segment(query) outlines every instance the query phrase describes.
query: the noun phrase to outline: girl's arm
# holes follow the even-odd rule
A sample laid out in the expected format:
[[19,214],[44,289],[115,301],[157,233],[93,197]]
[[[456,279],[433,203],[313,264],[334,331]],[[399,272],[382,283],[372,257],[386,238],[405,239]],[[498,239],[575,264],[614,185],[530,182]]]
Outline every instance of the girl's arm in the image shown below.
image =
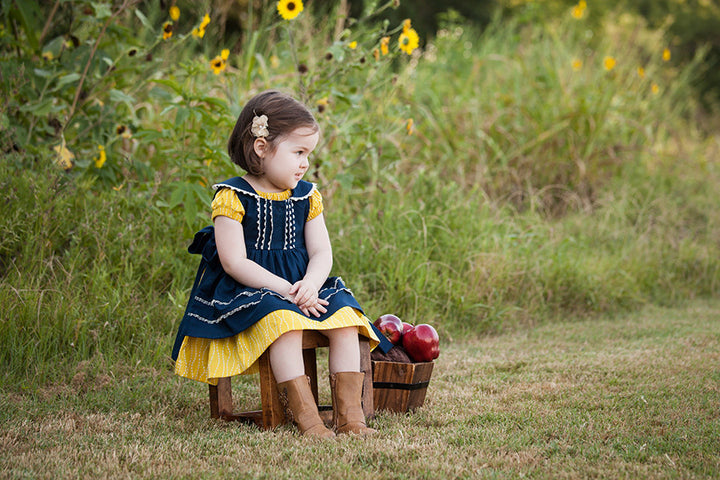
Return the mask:
[[303,311],[307,310],[318,317],[318,313],[325,313],[324,307],[328,302],[318,298],[318,292],[328,277],[332,267],[332,248],[322,213],[305,224],[305,241],[309,259],[308,266],[304,278],[292,286],[290,294],[294,296],[294,301]]
[[215,229],[215,236],[219,258],[223,269],[238,282],[252,288],[267,288],[289,298],[292,285],[286,280],[273,274],[248,258],[245,247],[243,227],[240,222],[225,216],[216,216],[214,221]]
[[330,273],[333,264],[332,249],[328,233],[323,214],[320,214],[305,224],[305,242],[309,257],[309,262],[304,279],[311,282],[319,290],[327,279]]

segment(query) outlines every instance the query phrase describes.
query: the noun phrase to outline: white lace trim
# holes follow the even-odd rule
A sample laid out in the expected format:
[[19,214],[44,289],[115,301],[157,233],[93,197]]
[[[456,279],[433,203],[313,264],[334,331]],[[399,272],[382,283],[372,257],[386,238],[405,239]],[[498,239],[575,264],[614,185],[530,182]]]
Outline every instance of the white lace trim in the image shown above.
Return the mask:
[[[207,306],[213,307],[216,305],[229,305],[234,302],[239,298],[245,296],[253,296],[261,293],[260,298],[253,302],[243,304],[227,312],[214,320],[211,320],[194,313],[188,313],[187,315],[208,324],[217,324],[229,317],[242,310],[250,307],[256,305],[261,302],[266,295],[271,295],[289,301],[288,299],[271,290],[264,288],[254,292],[242,292],[237,295],[227,302],[223,302],[215,299],[211,300],[207,300],[195,295],[194,300]],[[346,292],[353,296],[352,291],[345,287],[338,289],[338,284],[342,281],[341,277],[337,277],[332,287],[323,288],[319,293],[319,297],[326,300],[341,292]],[[330,290],[337,290],[324,298],[321,294]]]
[[[229,311],[214,320],[211,320],[194,313],[188,313],[188,316],[195,318],[205,323],[212,324],[217,324],[241,310],[254,306],[261,302],[266,295],[272,295],[282,299],[286,298],[271,290],[262,289],[260,298],[256,301],[240,305],[232,310]],[[216,300],[209,301],[197,296],[194,297],[195,300],[209,306],[213,306],[216,304],[223,305],[227,305],[231,303],[241,296],[256,295],[258,292],[242,292],[228,302],[223,302]]]
[[[214,190],[218,190],[222,188],[228,188],[234,191],[248,195],[257,198],[261,198],[265,200],[274,201],[286,201],[284,200],[271,200],[256,193],[252,192],[223,183],[213,184],[212,189]],[[314,183],[312,183],[312,187],[308,193],[302,197],[298,197],[292,196],[285,200],[290,200],[297,201],[304,200],[312,196],[312,195],[317,189],[317,185]]]

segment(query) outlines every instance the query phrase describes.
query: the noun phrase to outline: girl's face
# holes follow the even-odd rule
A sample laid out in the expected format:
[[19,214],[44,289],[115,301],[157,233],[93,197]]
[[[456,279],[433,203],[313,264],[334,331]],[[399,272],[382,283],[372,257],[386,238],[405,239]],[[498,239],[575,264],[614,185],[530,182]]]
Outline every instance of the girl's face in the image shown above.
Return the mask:
[[293,131],[282,139],[276,146],[274,150],[270,150],[270,145],[263,139],[257,139],[255,144],[256,150],[260,147],[259,153],[263,160],[264,174],[257,179],[261,190],[269,193],[274,192],[280,192],[295,188],[309,168],[309,156],[316,146],[319,140],[319,132],[306,127],[302,127]]

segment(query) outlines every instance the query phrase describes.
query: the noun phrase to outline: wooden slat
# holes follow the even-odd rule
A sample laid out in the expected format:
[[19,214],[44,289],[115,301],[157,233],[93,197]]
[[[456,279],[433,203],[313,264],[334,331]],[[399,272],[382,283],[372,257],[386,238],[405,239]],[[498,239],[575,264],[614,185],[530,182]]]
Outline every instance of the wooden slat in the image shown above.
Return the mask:
[[[408,385],[412,385],[422,382],[429,382],[434,362],[408,363],[373,361],[373,381],[379,383],[392,383]],[[423,405],[427,390],[426,387],[413,390],[374,387],[374,407],[379,410],[383,409],[395,412],[403,413],[417,408]]]
[[373,378],[372,366],[370,352],[370,344],[368,339],[364,337],[360,337],[359,348],[360,346],[360,369],[365,375],[363,382],[362,401],[363,412],[367,420],[368,419],[373,418],[375,413],[374,405]]
[[227,377],[218,379],[217,389],[218,407],[218,413],[221,418],[233,414],[233,409],[232,398],[231,381],[230,377]]

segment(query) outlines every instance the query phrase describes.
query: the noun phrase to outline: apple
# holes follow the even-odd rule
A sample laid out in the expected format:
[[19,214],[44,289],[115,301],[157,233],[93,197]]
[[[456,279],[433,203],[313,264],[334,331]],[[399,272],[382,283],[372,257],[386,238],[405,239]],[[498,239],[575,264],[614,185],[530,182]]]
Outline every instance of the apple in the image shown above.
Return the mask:
[[402,323],[403,331],[403,335],[413,328],[415,327],[413,325],[403,321]]
[[417,362],[427,362],[431,361],[439,356],[439,337],[435,329],[431,326],[427,324],[419,324],[405,333],[402,337],[402,345],[412,359]]
[[403,323],[397,316],[390,314],[380,315],[375,321],[374,324],[389,341],[395,345],[400,343],[403,332]]

